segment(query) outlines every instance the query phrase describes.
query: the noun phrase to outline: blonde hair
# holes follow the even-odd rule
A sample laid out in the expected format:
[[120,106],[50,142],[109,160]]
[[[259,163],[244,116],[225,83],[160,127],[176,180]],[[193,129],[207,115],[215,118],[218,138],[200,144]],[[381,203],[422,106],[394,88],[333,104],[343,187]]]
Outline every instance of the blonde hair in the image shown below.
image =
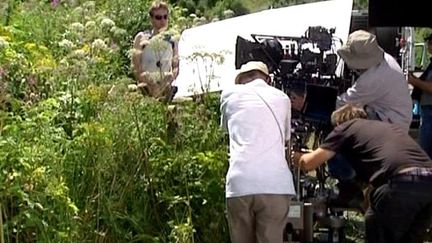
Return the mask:
[[354,105],[348,104],[346,104],[338,109],[332,113],[331,117],[331,121],[334,126],[338,125],[353,119],[366,119],[369,117],[368,116],[364,109]]
[[149,11],[149,15],[151,16],[153,15],[153,11],[157,9],[163,9],[167,10],[167,13],[169,13],[169,7],[167,3],[163,1],[153,1],[151,5],[150,6]]

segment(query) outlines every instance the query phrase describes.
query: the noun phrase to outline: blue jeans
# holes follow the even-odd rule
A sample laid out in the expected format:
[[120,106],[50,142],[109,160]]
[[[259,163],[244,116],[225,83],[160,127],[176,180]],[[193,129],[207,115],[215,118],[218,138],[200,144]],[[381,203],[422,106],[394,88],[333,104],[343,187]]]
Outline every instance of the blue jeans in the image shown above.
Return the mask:
[[420,112],[421,116],[421,121],[419,135],[419,142],[421,146],[426,153],[432,158],[432,105],[423,105]]

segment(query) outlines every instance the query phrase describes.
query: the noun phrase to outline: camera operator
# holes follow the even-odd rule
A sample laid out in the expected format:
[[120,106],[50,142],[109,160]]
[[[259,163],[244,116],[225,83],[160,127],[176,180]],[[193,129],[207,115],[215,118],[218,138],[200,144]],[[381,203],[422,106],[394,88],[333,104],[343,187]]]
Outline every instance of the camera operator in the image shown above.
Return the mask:
[[285,158],[285,142],[290,139],[290,100],[284,92],[269,85],[270,78],[268,68],[262,61],[251,61],[241,66],[240,71],[235,80],[236,85],[223,90],[221,96],[221,111],[222,115],[221,124],[222,128],[228,131],[230,150],[229,168],[226,177],[226,190],[228,221],[232,243],[249,243],[253,242],[270,243],[283,243],[283,231],[288,219],[290,200],[295,193],[292,175]]
[[369,118],[396,124],[400,126],[406,133],[408,133],[412,117],[412,102],[408,85],[402,70],[396,60],[379,46],[375,35],[363,30],[358,30],[349,35],[347,43],[342,46],[337,52],[351,70],[357,71],[360,75],[353,85],[344,93],[339,96],[337,102],[337,108],[345,104],[351,104],[362,105],[368,114]]
[[[337,108],[347,104],[353,104],[362,106],[368,114],[368,118],[374,120],[378,120],[398,125],[404,132],[408,134],[409,129],[412,118],[412,102],[407,82],[401,68],[395,59],[387,53],[379,46],[375,35],[363,30],[358,30],[349,35],[347,43],[342,46],[337,52],[351,70],[359,73],[360,75],[353,85],[344,93],[338,96],[336,104]],[[328,167],[329,173],[339,180],[338,187],[340,192],[337,198],[332,202],[336,205],[351,207],[358,207],[359,203],[364,199],[354,171],[345,160],[348,159],[342,155],[337,153],[329,162]]]
[[369,193],[369,205],[365,217],[367,242],[407,243],[412,242],[423,242],[426,232],[431,220],[432,210],[432,162],[427,155],[409,135],[397,125],[374,120],[366,120],[367,114],[363,109],[349,105],[345,105],[335,111],[332,115],[332,121],[336,126],[333,131],[329,134],[319,148],[310,153],[302,155],[295,163],[306,171],[313,170],[338,153],[350,159],[345,161],[355,170],[359,179],[370,185],[371,189]]

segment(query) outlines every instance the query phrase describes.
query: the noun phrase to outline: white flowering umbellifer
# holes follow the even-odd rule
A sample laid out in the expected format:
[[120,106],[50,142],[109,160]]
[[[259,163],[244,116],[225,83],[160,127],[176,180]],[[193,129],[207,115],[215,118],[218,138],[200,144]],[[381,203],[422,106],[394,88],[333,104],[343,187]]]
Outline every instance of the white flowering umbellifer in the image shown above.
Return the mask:
[[67,39],[64,39],[58,43],[59,47],[69,50],[73,48],[75,46],[73,42]]
[[72,54],[72,57],[74,57],[78,59],[85,58],[86,54],[84,50],[81,49],[77,49],[79,50],[75,50]]
[[115,26],[110,29],[110,30],[114,37],[119,38],[125,36],[126,36],[127,32],[126,30]]
[[0,36],[0,49],[4,49],[3,48],[5,49],[9,47],[9,42],[4,39],[4,38]]
[[112,20],[108,18],[104,18],[103,20],[102,18],[101,24],[101,28],[105,28],[109,29],[114,26],[115,26],[115,22]]
[[86,1],[88,2],[84,2],[82,6],[88,11],[93,11],[95,8],[95,2],[93,1]]
[[107,49],[107,46],[104,40],[100,39],[96,39],[92,42],[91,46],[93,50],[103,50]]
[[78,15],[82,15],[83,13],[83,8],[78,6],[78,7],[75,8],[72,12],[73,14]]
[[223,16],[226,20],[226,18],[230,18],[234,17],[235,13],[233,10],[229,9],[227,11],[226,9],[223,13]]
[[73,23],[70,26],[70,30],[77,33],[79,32],[83,32],[84,31],[84,27],[81,23],[77,22]]
[[96,22],[94,21],[88,21],[85,23],[85,27],[86,31],[88,31],[95,30],[96,28]]

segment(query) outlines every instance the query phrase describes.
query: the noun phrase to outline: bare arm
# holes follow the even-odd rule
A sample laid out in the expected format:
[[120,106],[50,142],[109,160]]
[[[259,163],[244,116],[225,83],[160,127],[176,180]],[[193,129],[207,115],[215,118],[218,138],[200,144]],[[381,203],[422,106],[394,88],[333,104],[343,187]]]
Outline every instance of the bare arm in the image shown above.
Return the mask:
[[140,81],[140,77],[142,72],[143,72],[141,65],[141,58],[142,50],[144,47],[146,43],[145,37],[143,33],[141,32],[135,36],[133,46],[132,61],[133,71],[135,78],[139,81]]
[[307,171],[309,171],[315,169],[332,157],[335,155],[335,152],[328,150],[320,148],[319,148],[309,153],[305,154],[301,156],[298,163],[302,170]]
[[418,78],[411,74],[409,74],[408,79],[408,83],[409,83],[414,86],[422,90],[431,94],[432,94],[432,82],[430,82],[424,81]]

